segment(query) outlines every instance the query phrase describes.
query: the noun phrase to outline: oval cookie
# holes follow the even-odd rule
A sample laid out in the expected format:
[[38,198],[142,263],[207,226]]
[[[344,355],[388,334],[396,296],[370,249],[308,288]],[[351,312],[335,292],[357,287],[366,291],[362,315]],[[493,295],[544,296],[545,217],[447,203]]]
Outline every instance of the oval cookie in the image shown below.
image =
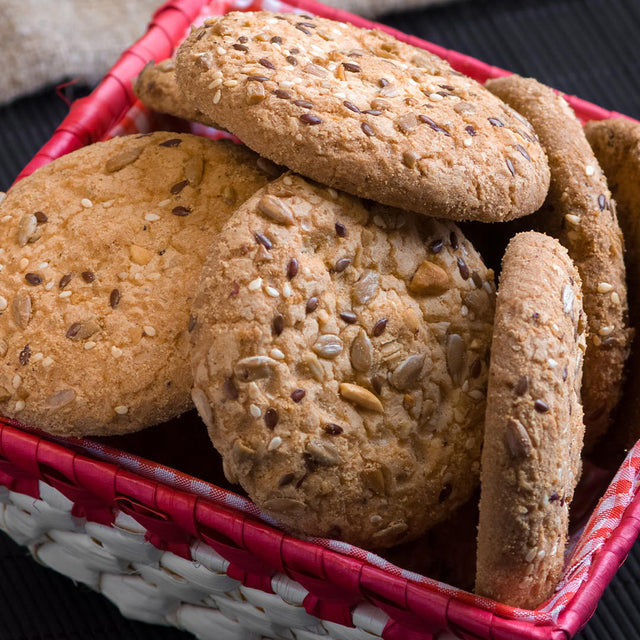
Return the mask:
[[586,426],[585,449],[590,450],[610,425],[611,414],[620,398],[624,364],[628,356],[631,336],[628,324],[627,290],[625,278],[624,243],[617,219],[615,208],[606,180],[584,134],[580,123],[566,101],[551,89],[532,79],[511,76],[486,82],[487,87],[526,116],[532,123],[548,156],[551,170],[551,184],[543,212],[538,218],[542,228],[558,238],[567,249],[579,272],[583,283],[584,305],[589,331],[584,367],[582,394]]
[[192,309],[192,356],[195,404],[207,425],[214,445],[223,455],[227,478],[242,485],[257,504],[288,527],[308,535],[337,537],[361,546],[381,548],[418,536],[468,499],[477,481],[483,422],[487,356],[494,305],[493,274],[454,224],[379,207],[321,186],[315,186],[294,175],[284,175],[241,206],[213,244]]
[[190,104],[240,138],[253,149],[277,163],[327,185],[392,206],[456,220],[505,220],[531,213],[542,204],[548,188],[549,175],[546,158],[527,121],[471,79],[452,70],[447,62],[425,51],[403,43],[382,32],[359,29],[351,25],[296,14],[234,13],[211,19],[191,34],[177,52],[177,80]]
[[480,515],[478,534],[476,592],[512,606],[535,608],[552,595],[561,574],[568,527],[568,510],[581,469],[580,457],[584,430],[580,393],[586,322],[582,309],[580,278],[566,251],[556,240],[539,233],[527,232],[515,236],[509,244],[502,263],[490,360],[484,443],[482,457]]
[[625,258],[629,303],[630,321],[636,332],[636,339],[629,359],[624,390],[616,415],[617,419],[614,430],[617,442],[616,458],[623,449],[631,448],[640,436],[640,406],[637,400],[640,393],[640,353],[637,348],[638,330],[640,323],[640,245],[640,124],[626,119],[618,118],[586,123],[584,129],[588,140],[606,176],[617,206],[617,214],[625,240]]
[[230,143],[171,133],[124,137],[92,145],[58,159],[13,186],[0,207],[0,261],[4,266],[0,283],[0,358],[0,412],[58,435],[116,434],[137,430],[179,414],[190,407],[191,375],[187,357],[189,303],[210,242],[237,205],[268,181],[256,167],[257,157],[249,150]]

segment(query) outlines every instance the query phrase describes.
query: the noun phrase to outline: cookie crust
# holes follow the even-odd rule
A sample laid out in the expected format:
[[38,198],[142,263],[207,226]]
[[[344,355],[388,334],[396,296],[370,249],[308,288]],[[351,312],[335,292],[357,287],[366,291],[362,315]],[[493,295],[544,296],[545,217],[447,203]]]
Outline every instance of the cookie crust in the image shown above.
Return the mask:
[[486,380],[486,358],[493,314],[493,274],[454,224],[373,205],[368,209],[358,199],[286,174],[241,206],[214,243],[193,304],[192,361],[194,376],[194,400],[217,449],[223,454],[226,477],[241,484],[256,503],[290,529],[308,535],[335,537],[369,548],[382,548],[418,536],[468,499],[477,484]]

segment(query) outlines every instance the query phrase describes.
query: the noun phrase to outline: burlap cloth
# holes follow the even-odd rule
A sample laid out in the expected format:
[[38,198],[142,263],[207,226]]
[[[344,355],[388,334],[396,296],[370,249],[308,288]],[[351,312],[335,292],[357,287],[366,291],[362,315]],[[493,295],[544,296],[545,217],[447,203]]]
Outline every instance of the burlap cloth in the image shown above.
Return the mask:
[[[115,62],[123,50],[143,34],[152,13],[163,0],[0,0],[0,104],[49,85],[73,78],[91,85],[96,83]],[[440,3],[448,0],[325,0],[326,4],[338,7],[369,17],[392,11]]]

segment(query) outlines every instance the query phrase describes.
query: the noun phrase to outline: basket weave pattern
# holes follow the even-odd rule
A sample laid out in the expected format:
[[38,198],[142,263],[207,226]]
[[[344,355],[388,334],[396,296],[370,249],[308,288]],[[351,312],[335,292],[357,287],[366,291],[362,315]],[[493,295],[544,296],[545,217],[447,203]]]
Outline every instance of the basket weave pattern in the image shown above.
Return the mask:
[[63,574],[98,591],[115,603],[124,615],[147,623],[170,625],[189,631],[203,640],[249,639],[263,637],[291,637],[308,640],[336,637],[352,640],[370,640],[380,637],[389,618],[381,610],[362,602],[352,613],[353,628],[321,620],[305,611],[304,603],[309,591],[282,573],[274,574],[270,582],[272,593],[248,587],[227,575],[230,563],[206,544],[196,540],[189,547],[190,561],[168,551],[162,551],[145,539],[149,532],[135,519],[119,510],[111,526],[89,521],[73,515],[74,503],[46,482],[38,481],[39,499],[3,488],[0,492],[0,527],[19,544],[27,546],[36,560]]
[[[640,443],[631,451],[578,539],[576,535],[559,592],[536,611],[517,609],[487,600],[394,566],[375,555],[334,540],[299,540],[283,533],[247,499],[140,458],[87,441],[66,442],[24,428],[16,422],[0,419],[0,527],[29,549],[38,560],[104,593],[129,617],[186,628],[200,638],[256,638],[264,636],[313,640],[328,636],[348,640],[442,638],[563,639],[575,633],[591,616],[600,596],[640,531]],[[77,101],[65,121],[22,173],[21,178],[58,156],[100,139],[154,129],[154,117],[134,97],[130,82],[149,59],[161,60],[171,55],[193,24],[231,9],[304,11],[366,27],[375,26],[365,20],[308,0],[173,0],[156,11],[147,34],[127,51],[91,96]],[[375,25],[414,45],[423,47],[449,60],[453,67],[481,81],[507,72],[382,26]],[[620,116],[574,97],[566,97],[581,120]],[[195,132],[216,136],[214,131],[195,126]]]

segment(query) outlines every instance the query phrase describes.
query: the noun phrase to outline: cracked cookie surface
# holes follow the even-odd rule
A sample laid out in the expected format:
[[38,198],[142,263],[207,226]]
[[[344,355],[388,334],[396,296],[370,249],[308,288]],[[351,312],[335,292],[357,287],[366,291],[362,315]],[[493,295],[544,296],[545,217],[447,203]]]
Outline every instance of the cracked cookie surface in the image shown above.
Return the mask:
[[289,528],[310,535],[336,537],[366,547],[382,548],[418,536],[469,498],[478,480],[488,356],[494,305],[493,272],[485,268],[478,254],[453,223],[385,208],[287,174],[260,191],[237,210],[214,243],[192,309],[193,398],[217,449],[223,454],[226,477],[241,484],[257,504]]
[[448,63],[428,52],[405,44],[382,32],[366,30],[330,20],[292,14],[232,12],[223,17],[211,19],[190,35],[177,52],[177,81],[190,104],[240,138],[260,154],[299,173],[330,186],[393,206],[457,220],[501,221],[532,213],[542,204],[548,188],[549,176],[546,158],[528,122],[475,81],[451,69]]
[[562,572],[567,535],[569,506],[580,474],[582,442],[584,431],[580,393],[586,327],[579,276],[565,249],[554,238],[535,232],[515,235],[505,251],[498,290],[489,374],[484,442],[482,456],[480,514],[478,534],[476,593],[513,606],[535,608],[551,596]]
[[130,432],[165,420],[190,408],[191,375],[187,357],[189,305],[196,279],[207,255],[208,244],[239,203],[268,181],[256,165],[258,157],[246,148],[187,135],[156,133],[148,135],[130,136],[88,146],[56,160],[13,186],[0,206],[0,262],[3,266],[0,283],[0,412],[26,423],[63,436]]
[[552,89],[530,78],[510,76],[487,81],[487,87],[526,116],[532,123],[549,159],[551,182],[546,202],[537,218],[540,228],[557,238],[566,247],[580,274],[583,286],[585,312],[589,323],[582,392],[585,426],[585,449],[589,451],[610,426],[611,415],[620,398],[624,365],[629,353],[632,333],[628,325],[627,291],[624,260],[624,242],[606,179],[586,138],[581,125],[567,102]]

